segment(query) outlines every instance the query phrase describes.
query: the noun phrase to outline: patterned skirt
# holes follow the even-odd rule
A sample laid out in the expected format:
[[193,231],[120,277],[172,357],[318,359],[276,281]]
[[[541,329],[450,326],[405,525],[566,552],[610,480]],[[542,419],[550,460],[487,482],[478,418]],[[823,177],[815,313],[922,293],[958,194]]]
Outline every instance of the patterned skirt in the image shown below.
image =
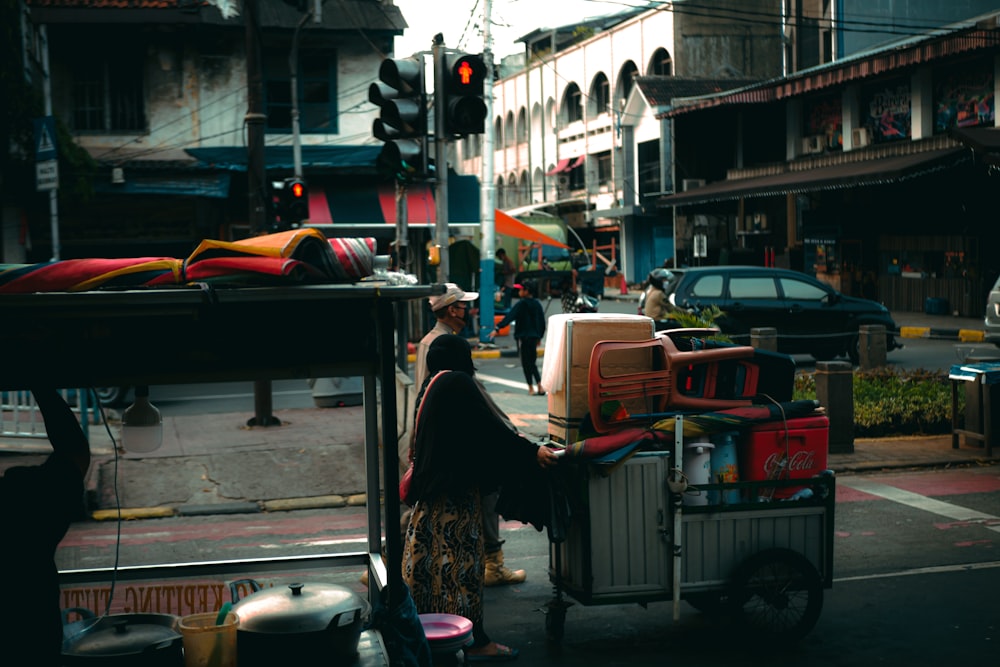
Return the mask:
[[430,501],[419,500],[413,508],[405,535],[403,549],[403,579],[409,587],[418,613],[446,613],[462,616],[475,623],[481,623],[483,615],[484,563],[485,558],[482,525],[481,497],[477,489],[457,498],[440,497]]

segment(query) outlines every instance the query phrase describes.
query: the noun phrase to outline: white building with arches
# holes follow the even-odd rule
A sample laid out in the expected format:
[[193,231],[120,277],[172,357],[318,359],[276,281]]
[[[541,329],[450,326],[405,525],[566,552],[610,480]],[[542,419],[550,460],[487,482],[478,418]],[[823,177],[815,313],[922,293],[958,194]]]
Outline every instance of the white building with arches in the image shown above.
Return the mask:
[[[652,218],[661,214],[642,200],[673,191],[673,178],[663,170],[670,149],[654,109],[637,88],[638,76],[734,79],[734,87],[750,79],[769,78],[781,74],[780,28],[770,24],[737,24],[730,18],[681,13],[661,4],[654,9],[637,9],[556,28],[540,28],[520,38],[525,45],[520,68],[495,80],[492,116],[486,128],[493,133],[493,180],[497,209],[516,212],[539,208],[560,216],[592,247],[603,247],[605,259],[613,252],[617,265],[630,281],[640,281],[650,268],[650,251]],[[482,136],[474,135],[456,143],[456,165],[463,174],[483,174]],[[742,0],[742,9],[778,7],[774,0]],[[670,225],[670,220],[657,220],[656,226]],[[691,62],[684,64],[684,54],[690,54]],[[501,71],[510,67],[505,59]]]

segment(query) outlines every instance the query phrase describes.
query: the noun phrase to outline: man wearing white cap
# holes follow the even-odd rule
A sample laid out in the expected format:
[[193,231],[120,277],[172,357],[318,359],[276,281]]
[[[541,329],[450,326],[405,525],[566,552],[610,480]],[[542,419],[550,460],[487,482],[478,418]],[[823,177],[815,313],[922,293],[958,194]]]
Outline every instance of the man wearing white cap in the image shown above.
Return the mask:
[[[417,347],[414,375],[417,391],[420,392],[428,373],[426,359],[431,343],[438,337],[445,334],[459,334],[465,326],[467,312],[471,303],[479,297],[478,293],[465,291],[453,283],[447,283],[444,294],[429,297],[429,305],[437,320],[435,326],[422,338]],[[498,494],[494,492],[483,497],[483,526],[486,554],[485,586],[492,586],[519,583],[526,581],[526,572],[522,570],[511,570],[505,566],[502,548],[503,541],[499,539],[499,517],[495,510]],[[479,381],[474,378],[482,394],[498,417],[513,431],[518,431],[506,414],[502,411]]]
[[471,305],[479,296],[477,292],[466,292],[453,283],[445,283],[446,291],[442,294],[429,297],[429,304],[437,321],[434,327],[422,338],[417,347],[414,374],[414,380],[418,391],[422,386],[427,374],[426,356],[429,348],[434,339],[443,334],[459,334],[466,326],[466,316]]

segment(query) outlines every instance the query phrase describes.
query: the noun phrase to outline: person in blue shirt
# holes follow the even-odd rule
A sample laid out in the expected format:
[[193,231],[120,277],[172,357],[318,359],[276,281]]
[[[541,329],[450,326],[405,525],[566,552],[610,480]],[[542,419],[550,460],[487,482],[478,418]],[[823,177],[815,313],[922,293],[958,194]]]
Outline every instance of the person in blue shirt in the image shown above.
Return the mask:
[[525,281],[524,284],[513,285],[519,294],[519,300],[494,328],[490,335],[491,340],[507,324],[514,322],[514,337],[518,345],[522,368],[530,395],[546,395],[540,383],[541,378],[537,365],[537,347],[545,332],[546,320],[543,308],[537,297],[537,284],[533,281]]

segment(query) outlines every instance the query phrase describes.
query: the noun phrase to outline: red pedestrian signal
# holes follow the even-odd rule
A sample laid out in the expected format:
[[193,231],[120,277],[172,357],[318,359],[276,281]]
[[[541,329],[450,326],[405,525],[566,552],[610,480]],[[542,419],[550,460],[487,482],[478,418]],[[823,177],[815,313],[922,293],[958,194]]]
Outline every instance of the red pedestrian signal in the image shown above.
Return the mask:
[[487,68],[482,56],[478,54],[445,54],[444,59],[445,88],[442,107],[444,118],[445,131],[451,136],[465,136],[471,134],[482,134],[485,130],[486,106],[484,100],[484,87],[487,77]]

